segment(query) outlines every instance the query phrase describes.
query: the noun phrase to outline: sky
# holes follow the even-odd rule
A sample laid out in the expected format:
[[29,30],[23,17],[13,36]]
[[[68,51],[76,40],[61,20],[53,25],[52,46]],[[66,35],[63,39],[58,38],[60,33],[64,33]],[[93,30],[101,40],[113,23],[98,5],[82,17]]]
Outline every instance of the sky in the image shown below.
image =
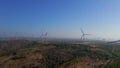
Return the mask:
[[86,38],[97,39],[120,39],[120,0],[0,0],[0,35],[1,37],[8,36],[16,36],[14,35],[23,36],[31,36],[38,37],[40,36],[42,32],[48,32],[48,36],[50,37],[59,38],[74,38],[78,39],[80,38],[82,34],[80,30],[81,27],[85,33],[92,34]]

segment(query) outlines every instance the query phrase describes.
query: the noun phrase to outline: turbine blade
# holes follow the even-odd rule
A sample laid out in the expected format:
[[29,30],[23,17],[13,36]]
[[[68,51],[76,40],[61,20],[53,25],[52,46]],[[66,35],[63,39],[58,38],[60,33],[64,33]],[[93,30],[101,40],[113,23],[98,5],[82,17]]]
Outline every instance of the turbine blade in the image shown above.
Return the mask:
[[93,35],[91,34],[84,34],[87,35]]
[[82,28],[80,28],[81,31],[84,35],[84,30],[83,32]]

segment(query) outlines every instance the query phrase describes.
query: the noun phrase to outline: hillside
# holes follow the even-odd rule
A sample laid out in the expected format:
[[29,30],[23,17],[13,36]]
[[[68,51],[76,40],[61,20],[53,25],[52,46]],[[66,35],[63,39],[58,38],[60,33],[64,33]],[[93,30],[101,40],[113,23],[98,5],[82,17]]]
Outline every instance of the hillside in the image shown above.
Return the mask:
[[66,42],[48,42],[46,43],[38,41],[19,40],[18,40],[10,40],[6,41],[0,41],[0,68],[94,68],[103,68],[108,62],[112,62],[108,60],[114,60],[111,55],[113,54],[107,50],[106,50],[100,45],[89,42],[87,42],[83,44],[78,44]]

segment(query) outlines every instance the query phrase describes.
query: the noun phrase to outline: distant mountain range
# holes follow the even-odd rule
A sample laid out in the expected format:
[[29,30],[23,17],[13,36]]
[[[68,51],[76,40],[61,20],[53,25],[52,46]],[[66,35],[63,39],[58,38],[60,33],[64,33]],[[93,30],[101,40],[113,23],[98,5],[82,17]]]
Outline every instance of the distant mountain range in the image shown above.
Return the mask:
[[120,40],[116,40],[118,41],[112,41],[107,43],[120,43]]

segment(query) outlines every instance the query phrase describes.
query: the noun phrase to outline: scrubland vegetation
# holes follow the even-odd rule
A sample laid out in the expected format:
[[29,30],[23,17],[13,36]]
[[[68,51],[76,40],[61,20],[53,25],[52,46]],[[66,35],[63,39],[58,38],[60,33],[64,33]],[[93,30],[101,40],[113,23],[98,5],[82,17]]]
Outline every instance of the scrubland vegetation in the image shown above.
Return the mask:
[[[0,68],[120,68],[120,48],[119,50],[120,46],[119,44],[100,44],[88,42],[86,43],[81,43],[63,42],[43,42],[39,41],[21,40],[9,40],[7,41],[0,41]],[[115,51],[113,52],[112,53],[112,48],[115,47]]]

